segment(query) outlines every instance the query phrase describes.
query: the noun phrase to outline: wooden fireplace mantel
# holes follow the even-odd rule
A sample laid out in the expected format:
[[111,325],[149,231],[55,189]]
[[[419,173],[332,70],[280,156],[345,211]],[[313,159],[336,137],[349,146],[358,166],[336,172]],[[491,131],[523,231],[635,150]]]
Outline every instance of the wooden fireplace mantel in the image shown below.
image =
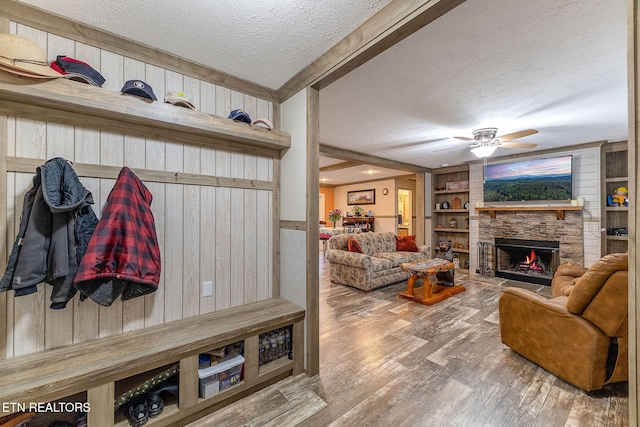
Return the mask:
[[565,211],[576,211],[583,210],[585,206],[529,206],[525,207],[521,206],[509,206],[507,207],[476,207],[475,210],[479,212],[488,212],[491,218],[494,219],[496,218],[496,212],[501,211],[551,211],[556,212],[557,218],[559,220],[565,220]]

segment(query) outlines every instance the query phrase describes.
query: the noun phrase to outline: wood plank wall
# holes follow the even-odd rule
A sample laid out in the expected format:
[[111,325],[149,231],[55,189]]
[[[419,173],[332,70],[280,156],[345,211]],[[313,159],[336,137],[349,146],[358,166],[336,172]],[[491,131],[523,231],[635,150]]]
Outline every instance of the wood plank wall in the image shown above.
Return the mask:
[[[279,162],[274,158],[241,151],[229,151],[135,136],[114,131],[98,130],[36,120],[2,116],[0,120],[0,145],[3,149],[2,167],[13,158],[36,159],[40,164],[51,158],[60,156],[79,164],[117,167],[128,166],[135,170],[178,172],[210,177],[211,185],[205,185],[144,181],[154,197],[152,205],[162,256],[161,283],[156,293],[124,302],[119,300],[109,307],[102,307],[89,300],[80,303],[77,295],[63,311],[49,309],[50,288],[42,283],[37,294],[14,298],[12,290],[0,298],[0,312],[6,313],[6,327],[0,339],[0,357],[13,357],[45,349],[142,328],[152,325],[269,298],[274,295],[274,252],[275,202]],[[161,103],[167,90],[176,89],[185,91],[200,111],[226,117],[232,109],[243,108],[254,118],[267,118],[274,121],[274,103],[153,65],[10,21],[7,32],[27,37],[43,48],[49,58],[65,54],[89,63],[106,78],[105,89],[119,91],[128,79],[140,79],[148,83]],[[6,173],[6,186],[0,193],[5,204],[6,224],[1,233],[6,233],[3,264],[17,234],[24,195],[30,186],[34,172],[10,171]],[[113,179],[81,176],[82,183],[92,192],[96,202],[94,208],[98,217],[118,174],[114,174]],[[238,188],[215,184],[215,177],[233,178],[271,182],[270,188]],[[201,297],[202,281],[213,281],[213,296]]]

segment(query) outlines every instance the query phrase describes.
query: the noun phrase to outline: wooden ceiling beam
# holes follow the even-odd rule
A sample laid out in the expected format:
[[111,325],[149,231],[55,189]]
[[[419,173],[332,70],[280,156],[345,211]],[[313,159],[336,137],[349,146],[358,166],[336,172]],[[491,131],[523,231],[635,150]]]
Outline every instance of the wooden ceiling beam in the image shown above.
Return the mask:
[[407,163],[394,161],[389,159],[373,156],[353,151],[320,144],[319,154],[326,156],[360,164],[365,164],[414,173],[419,173],[430,172],[431,169],[424,167]]
[[356,166],[362,165],[363,163],[359,161],[346,161],[344,162],[343,162],[319,168],[320,173],[321,172],[327,172],[340,170]]
[[461,4],[467,0],[391,0],[384,7],[315,61],[290,79],[277,91],[279,102],[284,101],[306,87],[311,86],[319,90],[348,73]]

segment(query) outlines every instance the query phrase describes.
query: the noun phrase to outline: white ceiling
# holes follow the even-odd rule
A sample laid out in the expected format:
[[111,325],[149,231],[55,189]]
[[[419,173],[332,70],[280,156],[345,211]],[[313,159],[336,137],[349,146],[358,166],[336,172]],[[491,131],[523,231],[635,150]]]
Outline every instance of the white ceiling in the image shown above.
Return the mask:
[[[617,141],[627,139],[626,0],[469,0],[320,92],[321,143],[327,144],[394,160],[431,167],[477,160],[469,151],[467,143],[451,138],[455,136],[470,136],[475,128],[498,127],[498,135],[532,128],[540,133],[518,140],[538,144],[535,151],[602,140]],[[494,156],[520,153],[532,150],[498,148]]]
[[360,0],[354,1],[332,0],[234,0],[72,0],[18,0],[23,2],[173,54],[269,88],[276,89],[350,33],[386,4],[389,0]]
[[[468,0],[450,12],[320,91],[320,143],[430,168],[476,160],[465,143],[451,137],[470,136],[474,128],[498,127],[498,135],[534,127],[539,133],[519,140],[539,144],[532,150],[498,148],[493,157],[605,140],[627,140],[626,0]],[[72,8],[67,0],[21,0],[26,3],[117,34],[253,82],[275,90],[382,8],[387,0],[284,0],[262,1],[154,0],[74,0]],[[382,168],[367,166],[332,174],[331,184],[363,179],[361,170]],[[370,177],[396,176],[398,171],[390,170]],[[339,161],[322,157],[321,167]]]

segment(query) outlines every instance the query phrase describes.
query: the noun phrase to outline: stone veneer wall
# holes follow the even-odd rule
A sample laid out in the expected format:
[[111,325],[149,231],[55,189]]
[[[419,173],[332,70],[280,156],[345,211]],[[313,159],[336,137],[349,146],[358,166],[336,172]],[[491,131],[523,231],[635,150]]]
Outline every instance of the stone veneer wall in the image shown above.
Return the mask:
[[582,266],[584,261],[583,211],[565,211],[565,220],[558,220],[555,211],[526,211],[496,211],[496,219],[491,219],[488,212],[480,213],[479,230],[479,241],[494,244],[495,237],[502,238],[559,241],[560,249],[560,265],[571,261]]

